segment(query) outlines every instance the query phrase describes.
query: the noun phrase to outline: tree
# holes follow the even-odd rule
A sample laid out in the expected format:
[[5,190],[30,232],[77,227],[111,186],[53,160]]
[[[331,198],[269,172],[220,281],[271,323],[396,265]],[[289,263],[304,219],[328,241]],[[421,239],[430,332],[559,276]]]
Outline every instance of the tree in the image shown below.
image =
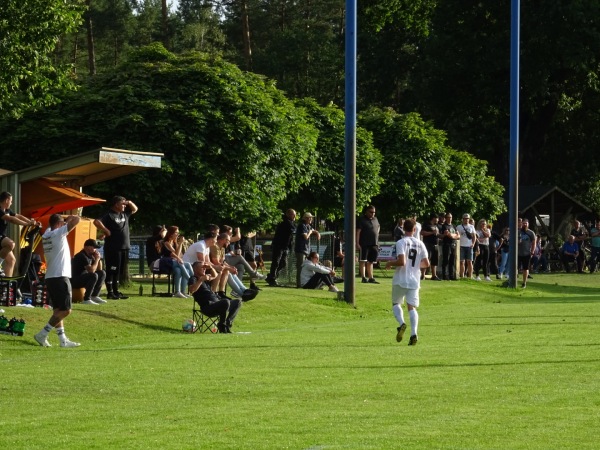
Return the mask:
[[18,116],[30,108],[38,108],[51,104],[55,101],[54,90],[64,88],[73,88],[74,85],[69,73],[70,69],[69,65],[56,65],[52,58],[60,36],[77,28],[81,22],[83,7],[82,1],[46,0],[5,0],[0,11],[0,40],[2,49],[0,53],[0,116]]
[[111,73],[100,74],[83,85],[77,95],[65,94],[60,105],[26,116],[23,120],[0,123],[0,153],[6,167],[17,169],[27,166],[31,161],[44,162],[102,146],[165,153],[162,172],[149,171],[96,186],[89,192],[106,198],[122,192],[134,199],[140,210],[137,220],[148,226],[158,223],[175,223],[187,231],[202,231],[209,222],[241,224],[246,229],[267,229],[280,218],[279,206],[289,193],[296,192],[312,180],[316,166],[315,154],[317,132],[302,108],[298,108],[268,81],[255,75],[242,73],[238,68],[219,59],[202,54],[194,54],[178,57],[168,52],[158,43],[133,53],[128,62]]
[[[316,213],[319,218],[333,221],[344,218],[345,168],[345,119],[344,112],[332,104],[325,107],[319,106],[313,98],[296,101],[297,106],[302,106],[307,110],[309,118],[319,132],[315,155],[316,168],[309,184],[305,185],[297,194],[288,197],[287,203],[300,211],[310,210]],[[370,202],[373,197],[379,193],[380,186],[383,181],[380,175],[382,157],[379,151],[374,147],[371,134],[361,127],[357,127],[356,188],[356,205],[359,210]]]
[[476,216],[481,216],[493,219],[505,209],[502,198],[503,188],[487,174],[487,166],[484,161],[478,160],[469,154],[452,149],[447,146],[445,133],[426,122],[416,113],[399,114],[390,109],[383,110],[372,108],[360,115],[359,123],[373,134],[374,144],[382,153],[384,162],[381,174],[384,180],[381,192],[373,201],[377,206],[381,220],[392,224],[395,217],[405,217],[414,213],[421,216],[434,212],[458,210],[467,211]]

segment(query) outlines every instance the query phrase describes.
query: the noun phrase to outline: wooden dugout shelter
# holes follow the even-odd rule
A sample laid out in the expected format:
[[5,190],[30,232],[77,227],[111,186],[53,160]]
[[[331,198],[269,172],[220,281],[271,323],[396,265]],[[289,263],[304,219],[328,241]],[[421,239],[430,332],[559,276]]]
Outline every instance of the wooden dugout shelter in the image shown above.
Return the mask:
[[[82,207],[104,202],[105,200],[88,196],[82,192],[82,188],[98,183],[125,176],[144,170],[155,168],[160,169],[164,154],[134,151],[102,147],[94,150],[13,172],[0,168],[0,191],[10,191],[13,196],[13,210],[28,217],[41,218],[56,213],[67,213]],[[95,237],[96,230],[90,220],[87,226],[77,227],[71,242],[71,252],[78,251],[87,237]],[[10,224],[8,234],[19,247],[19,243],[17,226]],[[14,256],[20,255],[20,248],[16,248]]]

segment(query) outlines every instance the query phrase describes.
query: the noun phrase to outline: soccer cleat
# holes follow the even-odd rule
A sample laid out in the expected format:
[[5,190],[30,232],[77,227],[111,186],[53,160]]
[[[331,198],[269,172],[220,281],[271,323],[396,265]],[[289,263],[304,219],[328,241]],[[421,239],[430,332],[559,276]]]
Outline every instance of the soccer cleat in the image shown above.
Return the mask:
[[40,346],[45,347],[51,347],[51,345],[47,339],[47,336],[43,336],[39,333],[34,335],[34,339],[37,341]]
[[75,342],[71,341],[67,339],[63,342],[60,343],[60,347],[65,348],[71,348],[78,347],[82,344]]
[[98,304],[103,304],[107,303],[107,301],[98,296],[93,296],[95,297],[91,297],[91,300]]
[[373,278],[370,278],[368,281],[368,283],[375,284],[381,284]]
[[397,342],[401,342],[403,338],[403,336],[407,327],[405,323],[402,324],[402,325],[397,328],[397,332],[396,339]]
[[409,340],[408,346],[413,346],[417,344],[418,340],[417,335],[412,335]]
[[82,301],[82,304],[91,305],[97,305],[99,304],[94,301],[90,299],[89,299]]

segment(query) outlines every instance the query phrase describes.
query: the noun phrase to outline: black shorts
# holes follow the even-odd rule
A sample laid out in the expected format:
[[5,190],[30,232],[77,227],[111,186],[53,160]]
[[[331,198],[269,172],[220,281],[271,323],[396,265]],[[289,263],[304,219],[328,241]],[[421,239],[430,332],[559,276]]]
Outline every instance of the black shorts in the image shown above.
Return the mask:
[[54,310],[67,311],[72,308],[72,290],[69,277],[62,277],[60,278],[50,278],[45,280],[50,301],[50,302]]
[[521,267],[526,270],[529,270],[531,258],[531,255],[521,256],[520,254],[518,257],[518,267]]
[[435,266],[437,266],[439,261],[439,255],[438,246],[434,244],[426,244],[426,248],[428,252],[428,257],[430,261],[430,265]]
[[377,262],[378,254],[378,246],[361,246],[360,255],[360,261],[367,261],[373,263]]

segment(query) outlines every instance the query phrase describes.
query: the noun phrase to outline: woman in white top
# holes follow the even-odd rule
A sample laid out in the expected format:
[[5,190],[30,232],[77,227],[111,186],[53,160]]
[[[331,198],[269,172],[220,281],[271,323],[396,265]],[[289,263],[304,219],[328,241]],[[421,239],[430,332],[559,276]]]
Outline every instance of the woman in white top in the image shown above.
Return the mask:
[[313,251],[309,253],[309,254],[307,259],[303,262],[300,276],[300,283],[303,289],[318,289],[324,284],[329,286],[329,291],[334,292],[339,292],[338,288],[335,285],[332,278],[335,274],[335,271],[325,266],[318,264],[319,256],[317,252]]
[[474,267],[475,277],[476,281],[482,281],[478,274],[483,267],[483,272],[485,281],[491,281],[489,274],[489,239],[491,235],[491,231],[488,227],[487,223],[485,219],[480,219],[477,224],[476,231],[479,252],[476,258]]

